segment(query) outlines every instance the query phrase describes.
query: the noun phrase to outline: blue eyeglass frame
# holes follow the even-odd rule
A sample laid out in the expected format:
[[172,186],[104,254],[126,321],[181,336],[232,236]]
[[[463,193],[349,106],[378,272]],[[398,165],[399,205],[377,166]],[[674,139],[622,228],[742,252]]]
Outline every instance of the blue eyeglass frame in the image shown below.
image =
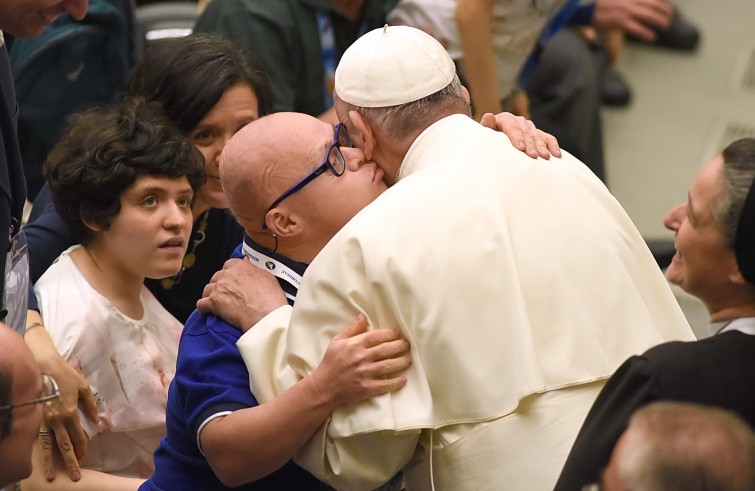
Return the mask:
[[[343,124],[339,123],[334,128],[334,141],[328,148],[323,162],[300,181],[286,191],[270,205],[264,216],[284,200],[300,190],[329,169],[336,178],[344,174],[346,166],[346,161],[340,149],[341,146],[347,147],[351,147],[351,142],[347,129]],[[332,151],[336,151],[336,157],[343,165],[340,172],[330,163],[330,156]],[[263,231],[267,229],[265,218],[263,217],[262,227]]]

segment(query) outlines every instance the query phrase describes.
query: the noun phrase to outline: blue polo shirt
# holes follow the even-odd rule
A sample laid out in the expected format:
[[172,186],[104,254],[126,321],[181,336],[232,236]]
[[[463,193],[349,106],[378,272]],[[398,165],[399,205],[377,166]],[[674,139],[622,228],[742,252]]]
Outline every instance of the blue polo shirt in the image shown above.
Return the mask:
[[[228,413],[239,409],[257,406],[258,402],[250,392],[248,372],[236,343],[242,333],[215,315],[202,315],[195,311],[187,321],[180,339],[176,375],[170,386],[166,414],[167,431],[154,455],[156,470],[154,475],[140,487],[140,491],[228,490],[215,475],[198,446],[198,431],[202,424],[219,413]],[[246,490],[312,490],[329,489],[310,474],[292,462],[288,462],[285,466],[264,478],[233,489]],[[232,257],[241,257],[239,248]]]

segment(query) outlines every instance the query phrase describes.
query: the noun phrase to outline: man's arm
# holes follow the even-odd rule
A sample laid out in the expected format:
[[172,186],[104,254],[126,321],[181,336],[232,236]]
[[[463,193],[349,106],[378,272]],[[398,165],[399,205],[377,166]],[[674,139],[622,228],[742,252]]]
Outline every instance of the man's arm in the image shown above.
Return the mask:
[[498,113],[502,111],[501,99],[505,95],[499,94],[498,83],[495,70],[495,56],[493,48],[494,43],[492,29],[492,11],[494,0],[457,0],[456,15],[463,55],[463,61],[464,73],[469,81],[470,89],[473,100],[475,117],[479,117],[485,113]]
[[658,390],[647,359],[641,356],[633,356],[623,363],[607,382],[590,410],[570,452],[555,488],[556,491],[572,491],[592,482],[598,482],[602,471],[608,463],[614,445],[627,426],[631,415],[635,410],[659,398]]
[[656,34],[651,27],[655,27],[662,30],[669,26],[673,12],[673,6],[666,0],[596,0],[592,21],[592,24],[599,29],[605,30],[610,29],[617,29],[646,41],[652,41],[656,39]]
[[203,451],[217,476],[228,486],[234,486],[263,477],[277,469],[293,457],[329,416],[333,409],[342,404],[351,403],[396,390],[403,386],[407,379],[397,374],[409,366],[408,343],[395,331],[384,329],[366,332],[366,320],[361,316],[332,341],[321,363],[314,371],[277,397],[259,406],[235,411],[227,416],[216,418],[209,422],[200,433]]
[[485,113],[482,117],[480,123],[485,126],[494,130],[503,132],[517,149],[525,153],[532,158],[540,157],[546,159],[550,159],[551,155],[560,158],[562,154],[557,139],[552,135],[536,128],[532,121],[508,112],[498,113],[499,114]]

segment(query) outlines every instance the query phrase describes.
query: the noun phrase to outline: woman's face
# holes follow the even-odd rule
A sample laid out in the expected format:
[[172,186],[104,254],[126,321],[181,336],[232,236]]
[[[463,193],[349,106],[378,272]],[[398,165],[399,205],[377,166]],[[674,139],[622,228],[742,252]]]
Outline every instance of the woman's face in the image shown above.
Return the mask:
[[228,202],[222,189],[219,177],[218,167],[220,155],[227,142],[236,132],[247,124],[259,118],[259,114],[257,97],[252,88],[243,82],[228,88],[217,103],[202,119],[190,133],[189,137],[204,157],[207,180],[200,190],[193,210],[195,216],[209,208],[228,208]]

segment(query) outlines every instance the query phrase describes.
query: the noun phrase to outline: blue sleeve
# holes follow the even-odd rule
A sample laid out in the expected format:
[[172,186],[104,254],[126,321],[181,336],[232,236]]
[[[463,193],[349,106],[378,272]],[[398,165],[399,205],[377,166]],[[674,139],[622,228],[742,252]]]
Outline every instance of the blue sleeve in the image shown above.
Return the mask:
[[585,5],[581,6],[576,9],[569,21],[569,25],[591,25],[595,9],[595,3]]
[[33,204],[32,213],[28,222],[24,227],[29,255],[30,280],[29,303],[29,309],[38,310],[37,300],[33,291],[33,285],[59,255],[65,250],[77,242],[70,230],[57,211],[53,203],[49,184],[45,183]]
[[249,388],[249,374],[235,343],[242,333],[213,315],[200,315],[196,310],[188,319],[181,338],[175,379],[173,383],[177,384],[177,390],[181,405],[184,407],[187,425],[196,437],[199,426],[209,417],[220,412],[235,410],[259,405]]

